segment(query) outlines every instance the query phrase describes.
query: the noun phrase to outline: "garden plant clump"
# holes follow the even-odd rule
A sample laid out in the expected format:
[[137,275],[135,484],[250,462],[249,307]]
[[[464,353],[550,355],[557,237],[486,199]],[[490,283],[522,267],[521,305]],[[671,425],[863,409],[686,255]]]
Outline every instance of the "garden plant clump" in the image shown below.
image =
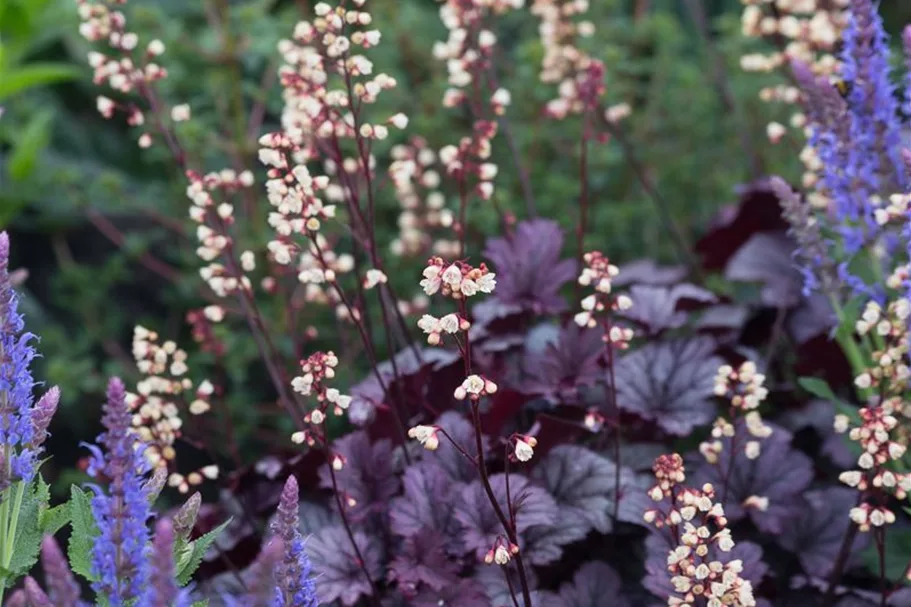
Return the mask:
[[[110,244],[112,274],[92,277],[65,235],[49,238],[60,275],[81,278],[61,289],[93,340],[83,356],[112,359],[82,376],[53,362],[60,336],[28,289],[43,273],[29,264],[27,219],[14,219],[0,240],[0,604],[26,607],[329,607],[816,607],[911,607],[911,137],[911,25],[893,40],[874,0],[742,0],[732,25],[695,0],[681,6],[705,62],[702,89],[716,109],[711,125],[672,121],[685,108],[662,106],[665,90],[689,91],[656,58],[678,29],[665,13],[640,0],[627,9],[581,0],[438,0],[433,31],[408,25],[425,7],[358,0],[307,3],[205,2],[203,8],[152,8],[140,0],[78,0],[65,6],[79,20],[69,44],[87,57],[92,109],[111,141],[126,141],[139,166],[151,166],[160,200],[129,201],[116,182],[106,192],[124,198],[122,214],[93,202],[94,191],[77,179],[54,196],[87,196],[71,208]],[[39,200],[52,182],[32,171],[38,157],[62,151],[36,128],[38,149],[13,148],[6,170],[18,184],[36,175],[20,200]],[[615,182],[626,183],[650,240],[634,259],[609,192]],[[129,266],[159,291],[149,302],[127,288],[129,304],[115,314],[96,291]],[[736,202],[697,222],[682,214],[690,188],[736,193]],[[684,136],[702,137],[692,163],[653,151]],[[102,427],[69,426],[68,387]],[[49,82],[73,76],[49,62],[24,73]],[[2,12],[36,24],[47,1]],[[614,47],[612,18],[628,19],[634,33]],[[26,328],[46,329],[51,351],[39,358],[42,342]],[[39,370],[62,385],[46,388],[33,377]]]

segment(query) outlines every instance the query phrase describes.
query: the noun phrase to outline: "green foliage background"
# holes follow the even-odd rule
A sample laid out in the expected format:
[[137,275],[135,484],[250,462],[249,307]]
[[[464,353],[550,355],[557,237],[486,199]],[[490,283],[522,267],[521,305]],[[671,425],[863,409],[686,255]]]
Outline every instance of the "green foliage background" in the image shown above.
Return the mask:
[[[24,302],[30,329],[42,337],[39,377],[63,388],[63,406],[54,427],[54,459],[45,470],[60,474],[72,469],[78,441],[94,436],[105,378],[115,372],[131,383],[136,377],[129,348],[133,325],[143,324],[191,350],[191,369],[203,373],[209,358],[195,352],[184,319],[187,309],[204,306],[182,178],[170,166],[164,148],[141,151],[134,142],[137,134],[117,120],[102,120],[95,108],[96,90],[84,58],[90,47],[79,35],[75,3],[71,0],[7,0],[0,5],[0,102],[6,109],[0,127],[0,223],[13,237],[13,266],[28,268]],[[704,7],[735,103],[728,108],[719,92],[709,53],[682,1],[593,0],[590,17],[599,30],[587,49],[607,62],[608,103],[630,102],[634,111],[622,128],[691,243],[722,204],[732,201],[735,186],[765,172],[797,177],[796,145],[769,146],[763,130],[770,119],[787,121],[787,111],[758,101],[757,91],[777,78],[742,73],[739,56],[760,44],[740,37],[739,0],[705,0]],[[210,169],[232,165],[227,152],[233,146],[255,168],[255,147],[239,133],[255,100],[266,98],[266,130],[275,124],[282,103],[273,77],[277,64],[276,44],[309,9],[308,1],[250,0],[132,0],[127,8],[130,27],[146,42],[157,36],[168,45],[163,61],[171,74],[161,87],[165,99],[190,103],[194,116],[181,133]],[[578,136],[566,124],[541,119],[541,107],[556,91],[537,82],[542,51],[535,18],[526,10],[502,19],[498,32],[503,84],[514,93],[509,115],[522,155],[529,165],[540,213],[573,228],[578,201]],[[384,42],[371,56],[377,69],[396,76],[400,87],[385,96],[376,113],[404,110],[412,119],[408,132],[424,135],[436,149],[466,133],[466,118],[440,107],[446,68],[432,58],[431,47],[445,35],[434,0],[368,0]],[[676,256],[648,198],[616,142],[594,147],[591,164],[592,225],[585,243],[621,260],[647,256],[673,262]],[[248,457],[262,451],[253,427],[273,426],[286,432],[287,421],[265,417],[257,403],[273,398],[248,333],[221,331],[228,348],[224,387]],[[501,137],[497,204],[523,218],[524,203]],[[475,205],[471,218],[473,252],[498,228],[495,211]],[[415,292],[420,260],[398,262],[386,255],[400,292]],[[396,231],[397,203],[387,196],[380,209],[381,242],[386,247]],[[262,251],[266,241],[265,222],[243,227],[244,244]],[[883,7],[891,26],[911,21],[911,8],[888,0]],[[143,265],[147,253],[173,267],[175,276],[166,280]],[[98,230],[99,221],[109,221],[125,239],[116,246]],[[211,21],[230,14],[226,29],[212,28]],[[325,325],[325,347],[334,347],[332,325]],[[355,381],[364,368],[353,368],[341,380]],[[264,220],[268,205],[263,195],[260,203]]]

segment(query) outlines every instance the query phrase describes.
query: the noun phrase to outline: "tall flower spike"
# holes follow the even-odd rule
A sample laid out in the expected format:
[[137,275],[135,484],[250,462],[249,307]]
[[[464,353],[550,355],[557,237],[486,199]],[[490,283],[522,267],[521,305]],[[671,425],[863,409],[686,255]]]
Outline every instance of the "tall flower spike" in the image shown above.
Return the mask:
[[42,446],[49,434],[48,429],[51,421],[58,407],[60,395],[60,391],[58,387],[54,386],[47,391],[39,400],[32,411],[31,417],[34,431],[32,441],[29,446],[33,449],[37,449]]
[[50,597],[56,607],[83,607],[84,603],[80,602],[80,588],[72,574],[68,564],[59,546],[53,536],[47,534],[42,541],[41,550],[41,562]]
[[95,494],[91,503],[94,518],[100,530],[100,536],[94,544],[92,554],[92,572],[98,579],[91,585],[96,593],[108,600],[111,607],[124,607],[130,600],[145,594],[149,576],[146,551],[149,535],[146,523],[152,514],[145,485],[149,465],[143,454],[143,446],[135,441],[135,437],[130,431],[131,417],[125,398],[125,387],[119,378],[112,378],[109,383],[106,402],[103,408],[102,422],[106,430],[97,439],[105,450],[105,454],[96,446],[91,446],[92,455],[88,472],[93,475],[100,474],[110,480],[109,495],[99,487],[93,487]]
[[848,100],[852,113],[851,125],[853,166],[861,171],[854,178],[868,181],[869,194],[878,193],[883,189],[889,192],[904,191],[908,184],[900,152],[901,141],[898,108],[890,75],[890,51],[882,20],[873,0],[854,0],[851,4],[848,26],[843,34],[842,77],[851,85]]
[[278,514],[275,524],[275,532],[281,538],[284,548],[283,562],[276,568],[275,580],[276,582],[275,597],[272,607],[317,607],[316,586],[311,577],[311,564],[306,554],[299,526],[299,488],[295,476],[289,476],[283,489],[278,508]]
[[0,449],[7,454],[8,465],[0,469],[0,491],[19,480],[31,480],[36,472],[38,450],[32,446],[35,442],[35,432],[32,416],[33,391],[34,383],[29,367],[32,360],[37,354],[30,343],[35,336],[24,331],[24,320],[18,309],[18,298],[13,288],[8,268],[10,245],[8,235],[0,231]]
[[187,592],[183,592],[178,588],[175,577],[174,549],[175,537],[175,530],[171,520],[163,519],[157,523],[152,547],[150,581],[144,604],[148,607],[189,607],[190,601]]

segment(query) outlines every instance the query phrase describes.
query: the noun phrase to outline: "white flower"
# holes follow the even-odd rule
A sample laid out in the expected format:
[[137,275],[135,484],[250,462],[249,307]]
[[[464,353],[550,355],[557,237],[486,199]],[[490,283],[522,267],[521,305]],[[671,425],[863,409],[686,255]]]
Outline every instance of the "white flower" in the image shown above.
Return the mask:
[[389,121],[398,129],[404,129],[407,127],[409,120],[407,116],[403,113],[397,113],[391,117]]
[[462,281],[462,273],[460,269],[454,265],[451,265],[443,272],[441,277],[442,281],[454,288],[460,285]]
[[478,285],[474,280],[468,279],[467,278],[461,281],[460,290],[463,295],[468,296],[472,296],[476,294],[479,290]]
[[181,104],[174,106],[171,110],[171,117],[174,122],[180,122],[189,120],[191,115],[191,111],[188,104]]
[[439,440],[437,434],[437,428],[433,426],[419,425],[409,429],[408,433],[409,437],[416,439],[423,445],[425,449],[432,451],[437,449],[439,445]]
[[459,332],[460,322],[459,318],[456,314],[452,313],[441,318],[438,323],[439,329],[448,333],[453,334]]
[[510,559],[510,555],[508,550],[503,546],[501,545],[497,547],[494,556],[494,561],[499,565],[506,565]]
[[477,283],[478,289],[483,293],[489,294],[493,292],[496,286],[495,273],[490,272],[478,278]]
[[522,462],[527,462],[532,458],[534,453],[532,445],[521,439],[517,439],[515,447],[515,455],[518,460]]
[[385,284],[388,280],[386,275],[381,271],[377,269],[369,269],[366,273],[364,284],[364,289],[371,289],[380,284]]
[[427,334],[438,333],[441,331],[441,321],[433,316],[432,315],[424,314],[419,320],[417,324],[419,328]]

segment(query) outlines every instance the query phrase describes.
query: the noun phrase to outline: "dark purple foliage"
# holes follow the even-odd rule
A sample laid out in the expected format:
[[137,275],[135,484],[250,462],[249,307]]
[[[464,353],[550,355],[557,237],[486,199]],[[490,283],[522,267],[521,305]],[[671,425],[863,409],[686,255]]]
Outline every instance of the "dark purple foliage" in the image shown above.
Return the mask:
[[456,498],[462,485],[455,482],[435,463],[430,460],[410,466],[405,472],[403,478],[404,495],[393,499],[389,511],[392,532],[405,538],[410,538],[425,532],[429,528],[440,532],[445,546],[449,552],[459,552],[461,544],[458,540],[460,532],[460,524],[455,518],[454,513]]
[[[858,496],[856,491],[846,487],[833,486],[824,489],[808,491],[803,495],[806,505],[799,513],[784,523],[782,534],[777,538],[781,546],[796,554],[805,572],[822,577],[828,576],[840,551],[843,540],[852,523],[847,513],[857,504]],[[870,534],[859,533],[852,544],[852,555],[855,559],[870,542]]]
[[715,343],[706,337],[651,342],[620,357],[615,368],[618,405],[623,410],[634,413],[646,420],[654,422],[665,432],[675,435],[685,435],[697,426],[707,424],[714,418],[716,407],[712,400],[713,396],[714,377],[722,361],[714,355]]
[[[696,486],[706,482],[712,483],[719,498],[723,503],[726,516],[733,522],[749,516],[759,529],[767,533],[780,534],[787,519],[799,515],[806,506],[802,497],[813,477],[813,464],[807,456],[791,447],[791,434],[781,427],[768,423],[773,430],[772,435],[761,440],[761,454],[755,459],[749,459],[744,452],[744,446],[749,436],[743,424],[737,424],[736,441],[731,459],[732,447],[731,438],[722,439],[723,451],[716,466],[704,461],[695,469],[691,481]],[[753,497],[768,498],[768,505],[765,510],[752,506],[744,506],[744,502]]]
[[762,286],[761,295],[762,304],[772,307],[792,307],[798,304],[802,297],[803,279],[793,260],[794,241],[783,232],[775,233],[758,233],[751,237],[732,257],[725,268],[725,277],[733,281],[758,283]]
[[631,603],[621,595],[622,587],[622,582],[619,575],[608,565],[602,562],[590,562],[581,566],[573,578],[572,582],[564,584],[560,589],[560,597],[564,607],[601,607],[605,602],[605,598],[609,597],[611,607],[631,607]]
[[566,259],[561,261],[560,256],[564,238],[562,230],[555,221],[542,219],[519,222],[514,233],[508,236],[488,240],[483,254],[497,274],[497,286],[493,297],[500,302],[540,314],[558,313],[566,309],[566,303],[559,293],[563,285],[576,278],[576,260]]
[[653,335],[669,329],[677,329],[685,325],[689,317],[688,311],[696,308],[716,303],[718,299],[716,295],[706,289],[687,283],[683,283],[670,286],[634,285],[628,293],[633,302],[633,307],[621,313],[624,317],[635,322],[643,328],[647,334]]
[[443,604],[447,607],[490,607],[490,602],[482,586],[473,579],[463,579],[455,583],[438,590],[428,588],[419,593],[409,604],[415,607],[439,607]]
[[603,381],[605,374],[600,362],[604,353],[604,345],[601,332],[594,329],[581,328],[571,322],[560,331],[555,342],[547,344],[541,352],[530,354],[523,364],[524,372],[527,378],[521,385],[521,390],[544,396],[557,403],[577,403],[579,388]]
[[[371,595],[371,586],[358,563],[358,557],[343,526],[337,525],[325,528],[308,539],[305,546],[312,563],[317,586],[317,593],[321,603],[330,603],[336,600],[349,607],[357,603],[359,597]],[[381,546],[376,540],[359,531],[354,531],[354,538],[370,577],[376,582],[384,576],[384,569]]]
[[682,281],[686,278],[687,272],[686,268],[682,266],[660,266],[650,259],[641,259],[619,266],[619,274],[613,281],[614,286],[621,287],[632,285],[672,285]]
[[812,429],[821,440],[820,453],[830,459],[840,469],[846,469],[856,463],[856,456],[852,455],[844,436],[834,431],[835,408],[832,403],[824,400],[815,399],[806,403],[800,407],[785,412],[778,420],[779,424],[794,433],[804,429]]
[[[462,489],[456,505],[455,516],[462,525],[462,536],[466,551],[472,551],[481,559],[493,547],[498,537],[505,537],[505,531],[488,498],[480,481],[476,481]],[[558,507],[554,500],[545,490],[531,484],[527,478],[518,474],[510,474],[509,479],[510,496],[516,513],[516,528],[520,534],[531,527],[539,525],[552,525],[558,517]],[[507,512],[506,476],[502,473],[490,476],[491,487],[503,512]]]
[[[345,497],[353,499],[355,503],[348,511],[350,517],[358,521],[366,519],[371,513],[382,512],[391,499],[398,493],[400,482],[393,469],[393,447],[391,441],[383,440],[372,443],[366,432],[358,431],[343,437],[333,443],[333,452],[343,457],[345,461],[343,469],[335,472],[339,490],[344,493]],[[320,471],[320,485],[328,489],[333,487],[328,465],[324,465]]]
[[[477,471],[473,463],[469,460],[452,445],[449,439],[441,436],[439,448],[431,453],[424,452],[424,458],[437,465],[449,475],[452,480],[462,483],[471,482],[477,478]],[[442,414],[434,423],[444,430],[466,453],[475,458],[477,453],[474,428],[464,416],[453,411]],[[484,436],[482,443],[487,451],[489,440]]]
[[439,591],[458,582],[459,565],[446,554],[446,538],[440,531],[432,527],[426,527],[406,539],[390,564],[390,578],[396,582],[400,590],[407,596],[413,596],[425,586],[435,591]]

